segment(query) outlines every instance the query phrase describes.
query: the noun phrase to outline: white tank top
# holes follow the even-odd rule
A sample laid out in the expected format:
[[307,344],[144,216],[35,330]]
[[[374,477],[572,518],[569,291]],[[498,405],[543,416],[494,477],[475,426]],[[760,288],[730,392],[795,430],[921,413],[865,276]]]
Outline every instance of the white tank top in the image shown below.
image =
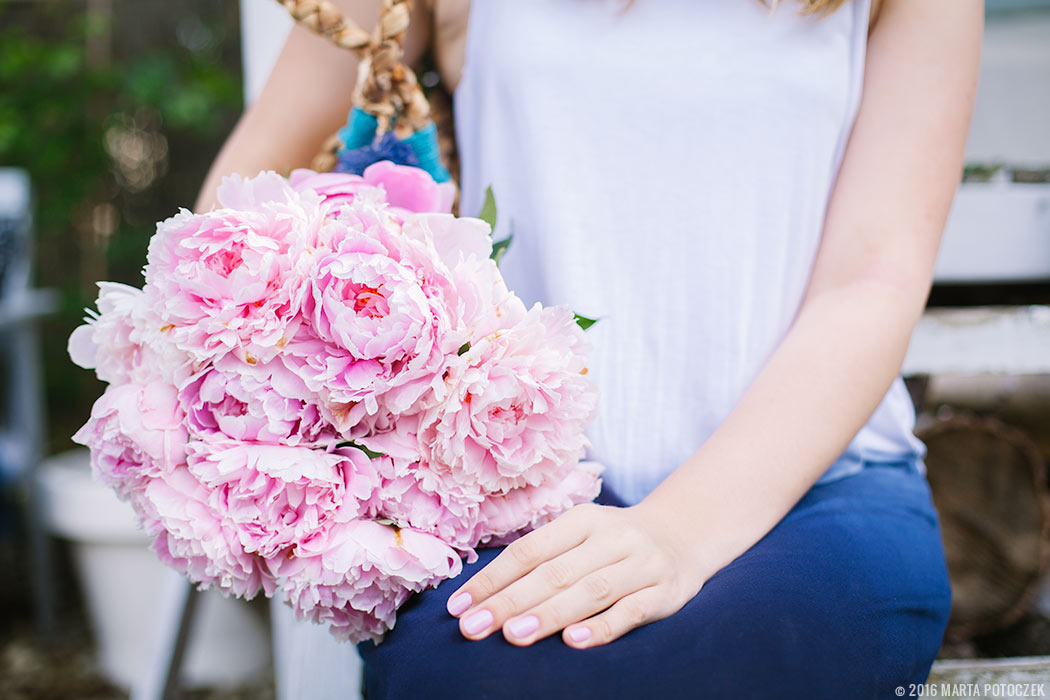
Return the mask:
[[[472,0],[464,74],[454,100],[462,170],[462,212],[478,212],[485,187],[492,184],[500,210],[496,238],[505,236],[513,222],[514,241],[501,265],[508,283],[527,303],[563,304],[600,321],[588,331],[594,344],[589,372],[601,392],[599,415],[589,430],[592,458],[606,465],[605,482],[630,504],[638,501],[695,451],[724,420],[788,329],[800,305],[819,243],[828,200],[861,94],[870,0],[852,0],[825,20],[799,16],[792,0],[771,12],[757,0],[636,0],[627,8],[622,0]],[[924,456],[924,447],[912,434],[915,415],[899,376],[870,420],[820,480],[827,481],[860,470],[864,463]]]

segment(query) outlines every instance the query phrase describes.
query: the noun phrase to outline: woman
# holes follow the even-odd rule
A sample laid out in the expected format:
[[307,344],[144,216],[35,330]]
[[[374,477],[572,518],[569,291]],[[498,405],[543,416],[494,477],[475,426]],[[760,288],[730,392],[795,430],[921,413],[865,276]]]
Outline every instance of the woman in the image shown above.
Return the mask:
[[[601,320],[593,329],[592,375],[603,395],[590,456],[606,465],[605,485],[622,503],[580,506],[502,550],[489,550],[459,578],[410,600],[384,643],[362,645],[369,699],[423,697],[897,697],[925,679],[946,625],[950,596],[936,517],[924,476],[924,448],[912,435],[914,415],[898,371],[928,291],[939,238],[959,176],[976,81],[983,8],[978,0],[791,0],[768,8],[756,0],[517,0],[437,0],[432,8],[418,8],[405,49],[412,60],[432,46],[443,79],[456,89],[457,133],[462,160],[462,211],[477,211],[484,186],[492,184],[516,238],[502,265],[508,282],[527,302],[563,303]],[[246,114],[220,156],[203,191],[210,194],[221,174],[302,166],[346,115],[355,60],[297,29],[256,105]],[[366,27],[375,21],[378,3],[346,0],[342,8]]]

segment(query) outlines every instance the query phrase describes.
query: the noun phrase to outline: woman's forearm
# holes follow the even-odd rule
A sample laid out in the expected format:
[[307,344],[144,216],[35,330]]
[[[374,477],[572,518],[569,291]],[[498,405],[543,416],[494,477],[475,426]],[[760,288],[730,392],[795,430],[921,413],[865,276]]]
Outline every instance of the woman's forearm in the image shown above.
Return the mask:
[[[757,542],[780,520],[841,451],[870,414],[898,372],[912,326],[921,311],[927,285],[918,276],[907,283],[876,277],[859,277],[853,282],[809,296],[790,331],[726,421],[696,452],[640,504],[627,509],[582,505],[511,544],[506,551],[473,577],[450,598],[450,612],[461,617],[460,629],[468,639],[481,639],[501,628],[509,642],[523,646],[562,629],[565,642],[581,648],[607,643],[635,627],[672,614],[693,597],[710,577]],[[516,624],[530,615],[540,622],[537,630],[518,634]]]
[[807,293],[792,328],[727,419],[702,446],[641,504],[642,511],[671,524],[680,538],[682,558],[699,561],[700,575],[709,576],[754,544],[780,520],[839,455],[871,415],[898,372],[928,291],[940,236],[961,174],[965,141],[976,88],[983,10],[981,1],[932,0],[924,3],[887,0],[869,37],[862,101],[830,200],[821,241]]
[[683,464],[638,506],[683,538],[683,549],[698,556],[686,566],[699,565],[705,578],[742,553],[772,529],[843,450],[872,413],[898,373],[911,332],[924,304],[925,292],[919,281],[902,287],[876,280],[861,280],[828,292],[807,300],[788,334],[720,428]]

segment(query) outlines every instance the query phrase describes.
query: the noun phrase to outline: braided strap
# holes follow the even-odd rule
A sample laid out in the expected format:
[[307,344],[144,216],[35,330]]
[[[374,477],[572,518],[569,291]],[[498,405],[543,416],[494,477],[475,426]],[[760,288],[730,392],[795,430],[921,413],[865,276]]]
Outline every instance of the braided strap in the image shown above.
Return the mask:
[[403,61],[403,42],[409,23],[413,0],[383,0],[379,22],[375,31],[370,34],[342,14],[340,10],[327,0],[279,0],[296,20],[309,29],[326,37],[339,47],[353,51],[360,59],[359,73],[353,97],[354,104],[378,120],[377,135],[393,130],[401,139],[425,127],[430,120],[430,108],[414,72]]
[[336,45],[362,55],[371,42],[371,36],[357,25],[347,20],[334,5],[326,0],[279,0],[297,22],[317,33],[327,37]]

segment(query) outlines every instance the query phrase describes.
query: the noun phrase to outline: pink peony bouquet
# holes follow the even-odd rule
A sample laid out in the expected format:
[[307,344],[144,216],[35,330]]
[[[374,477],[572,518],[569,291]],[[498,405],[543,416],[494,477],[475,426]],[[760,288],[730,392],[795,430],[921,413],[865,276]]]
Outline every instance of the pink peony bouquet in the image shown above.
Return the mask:
[[598,467],[584,461],[584,427],[596,410],[596,392],[586,378],[584,324],[567,308],[526,307],[505,285],[493,256],[490,224],[478,219],[452,216],[452,190],[418,169],[380,161],[361,176],[294,171],[288,179],[272,173],[226,179],[218,192],[221,207],[199,215],[185,210],[160,224],[150,243],[143,289],[101,282],[96,312],[68,340],[71,358],[109,384],[74,440],[90,448],[95,475],[133,505],[160,558],[200,585],[244,597],[280,595],[303,618],[326,624],[342,640],[378,639],[394,624],[396,609],[411,595],[458,574],[479,545],[505,542],[598,495]]

